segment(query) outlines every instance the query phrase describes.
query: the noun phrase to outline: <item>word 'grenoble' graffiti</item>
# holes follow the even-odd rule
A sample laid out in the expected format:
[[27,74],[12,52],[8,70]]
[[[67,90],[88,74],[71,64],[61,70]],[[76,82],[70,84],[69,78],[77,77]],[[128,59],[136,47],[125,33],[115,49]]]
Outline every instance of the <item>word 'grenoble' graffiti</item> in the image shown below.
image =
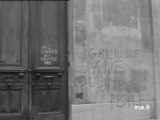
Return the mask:
[[101,49],[97,51],[93,48],[92,47],[89,51],[89,57],[92,58],[99,57],[97,58],[108,59],[114,59],[112,58],[119,59],[125,59],[130,58],[137,57],[137,55],[138,55],[140,51],[137,49],[126,49],[122,50],[116,49],[110,50],[112,49]]

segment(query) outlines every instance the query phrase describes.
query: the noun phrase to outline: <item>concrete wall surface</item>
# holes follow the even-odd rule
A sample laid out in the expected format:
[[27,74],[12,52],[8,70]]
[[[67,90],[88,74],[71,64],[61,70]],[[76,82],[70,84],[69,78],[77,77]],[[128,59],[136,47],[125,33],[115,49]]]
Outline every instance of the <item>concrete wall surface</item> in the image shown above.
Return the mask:
[[72,10],[73,14],[71,18],[73,24],[72,28],[73,32],[69,37],[73,38],[72,47],[70,56],[71,68],[72,73],[70,75],[69,85],[70,93],[70,119],[73,120],[142,120],[160,119],[160,83],[159,79],[160,75],[160,40],[159,42],[160,34],[160,8],[159,10],[160,0],[73,0],[70,2],[72,5]]

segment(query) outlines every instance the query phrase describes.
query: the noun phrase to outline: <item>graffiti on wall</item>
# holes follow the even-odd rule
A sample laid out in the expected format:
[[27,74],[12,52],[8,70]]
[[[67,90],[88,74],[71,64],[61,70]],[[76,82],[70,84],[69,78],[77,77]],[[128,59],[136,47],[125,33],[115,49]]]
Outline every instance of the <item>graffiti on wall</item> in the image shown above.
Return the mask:
[[53,49],[51,45],[42,45],[41,48],[41,63],[45,65],[53,65],[57,64],[58,60],[58,55],[57,57],[58,53],[58,50],[57,49]]
[[141,105],[142,104],[141,101],[143,101],[143,97],[139,95],[140,96],[136,96],[132,94],[124,95],[126,94],[121,95],[123,94],[111,94],[110,98],[110,102],[113,103],[115,103],[117,107],[121,107],[120,108],[128,106],[129,107],[133,107],[135,105]]
[[85,98],[84,94],[87,92],[85,88],[89,89],[92,88],[91,92],[95,91],[89,95],[87,95],[91,97],[94,95],[101,95],[103,96],[97,98],[95,97],[94,96],[93,100],[101,100],[104,95],[107,98],[103,101],[114,103],[116,103],[117,107],[123,107],[128,105],[129,106],[139,103],[142,99],[146,98],[140,94],[143,93],[147,93],[148,89],[147,86],[148,72],[148,68],[147,68],[141,64],[137,66],[136,67],[137,61],[138,59],[142,60],[141,57],[141,51],[138,49],[100,49],[98,50],[94,48],[90,48],[88,52],[88,67],[87,72],[83,73],[84,72],[83,70],[78,72],[79,73],[75,73],[75,93],[76,91],[75,97],[79,99],[85,99]]
[[76,94],[76,98],[84,99],[83,98],[83,91],[84,93],[83,87],[86,83],[87,80],[85,75],[77,75],[75,76],[75,80]]
[[[92,47],[89,51],[88,56],[89,54],[89,62],[90,74],[89,72],[90,87],[105,87],[108,93],[109,92],[111,91],[109,90],[121,92],[127,91],[129,93],[139,93],[144,90],[146,89],[145,84],[147,72],[148,71],[143,68],[144,69],[133,69],[137,66],[129,66],[131,65],[135,65],[134,60],[136,61],[140,54],[140,50],[138,49],[122,49],[124,50],[115,49],[109,50],[111,49],[101,49],[97,51],[93,48]],[[127,61],[129,61],[130,62],[128,64]],[[132,64],[130,61],[133,61]]]

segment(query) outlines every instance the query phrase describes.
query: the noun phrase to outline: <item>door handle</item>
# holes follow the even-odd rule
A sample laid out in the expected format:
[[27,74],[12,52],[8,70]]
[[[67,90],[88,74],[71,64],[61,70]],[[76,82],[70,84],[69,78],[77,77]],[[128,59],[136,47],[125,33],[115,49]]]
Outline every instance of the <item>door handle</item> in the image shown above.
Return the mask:
[[37,76],[38,76],[42,75],[39,73],[34,74]]
[[9,79],[14,80],[16,78],[13,76],[5,76],[4,79]]
[[48,87],[51,87],[52,85],[52,83],[48,83]]
[[41,74],[39,73],[35,73],[37,74],[32,75],[32,79],[35,80],[40,78]]
[[45,79],[54,79],[56,77],[54,76],[44,76]]
[[7,83],[7,87],[12,87],[13,85],[13,83]]
[[20,78],[24,77],[24,73],[20,72],[19,75]]
[[36,78],[40,78],[41,74],[40,73],[36,73],[35,76]]

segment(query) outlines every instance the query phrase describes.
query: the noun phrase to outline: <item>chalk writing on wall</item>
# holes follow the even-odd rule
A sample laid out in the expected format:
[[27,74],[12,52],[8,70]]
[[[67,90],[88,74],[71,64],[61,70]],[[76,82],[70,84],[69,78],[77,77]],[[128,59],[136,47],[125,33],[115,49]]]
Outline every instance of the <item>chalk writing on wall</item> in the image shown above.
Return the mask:
[[122,49],[124,50],[116,49],[117,48],[110,50],[112,49],[101,49],[97,51],[93,48],[90,48],[89,51],[89,58],[96,58],[96,57],[104,59],[114,59],[112,58],[119,59],[127,59],[137,57],[139,55],[140,51],[139,49]]
[[58,55],[57,57],[58,53],[58,50],[57,49],[53,49],[51,45],[42,45],[41,48],[41,64],[44,65],[56,65],[58,61]]
[[[121,95],[123,94],[111,94],[110,98],[110,102],[113,103],[117,104],[116,105],[115,107],[120,107],[120,108],[128,106],[129,107],[134,107],[136,105],[140,105],[141,106],[143,102],[140,102],[144,100],[142,96],[138,95],[140,96],[136,96],[132,94],[124,95],[126,94]],[[111,106],[112,108],[110,109],[113,109],[113,105]]]
[[86,83],[86,76],[82,75],[77,75],[76,77],[75,75],[75,79],[76,93],[76,98],[84,99],[83,98],[83,87]]
[[[88,57],[89,55],[89,64],[88,64],[90,69],[89,74],[89,81],[90,87],[95,87],[104,88],[109,94],[110,90],[117,92],[138,93],[145,90],[146,88],[145,84],[146,78],[148,71],[144,68],[143,67],[141,68],[135,69],[135,64],[136,59],[140,56],[140,50],[138,49],[101,49],[96,51],[96,49],[93,48],[89,49]],[[131,64],[127,64],[128,61]],[[134,65],[134,66],[130,66],[133,65]]]

